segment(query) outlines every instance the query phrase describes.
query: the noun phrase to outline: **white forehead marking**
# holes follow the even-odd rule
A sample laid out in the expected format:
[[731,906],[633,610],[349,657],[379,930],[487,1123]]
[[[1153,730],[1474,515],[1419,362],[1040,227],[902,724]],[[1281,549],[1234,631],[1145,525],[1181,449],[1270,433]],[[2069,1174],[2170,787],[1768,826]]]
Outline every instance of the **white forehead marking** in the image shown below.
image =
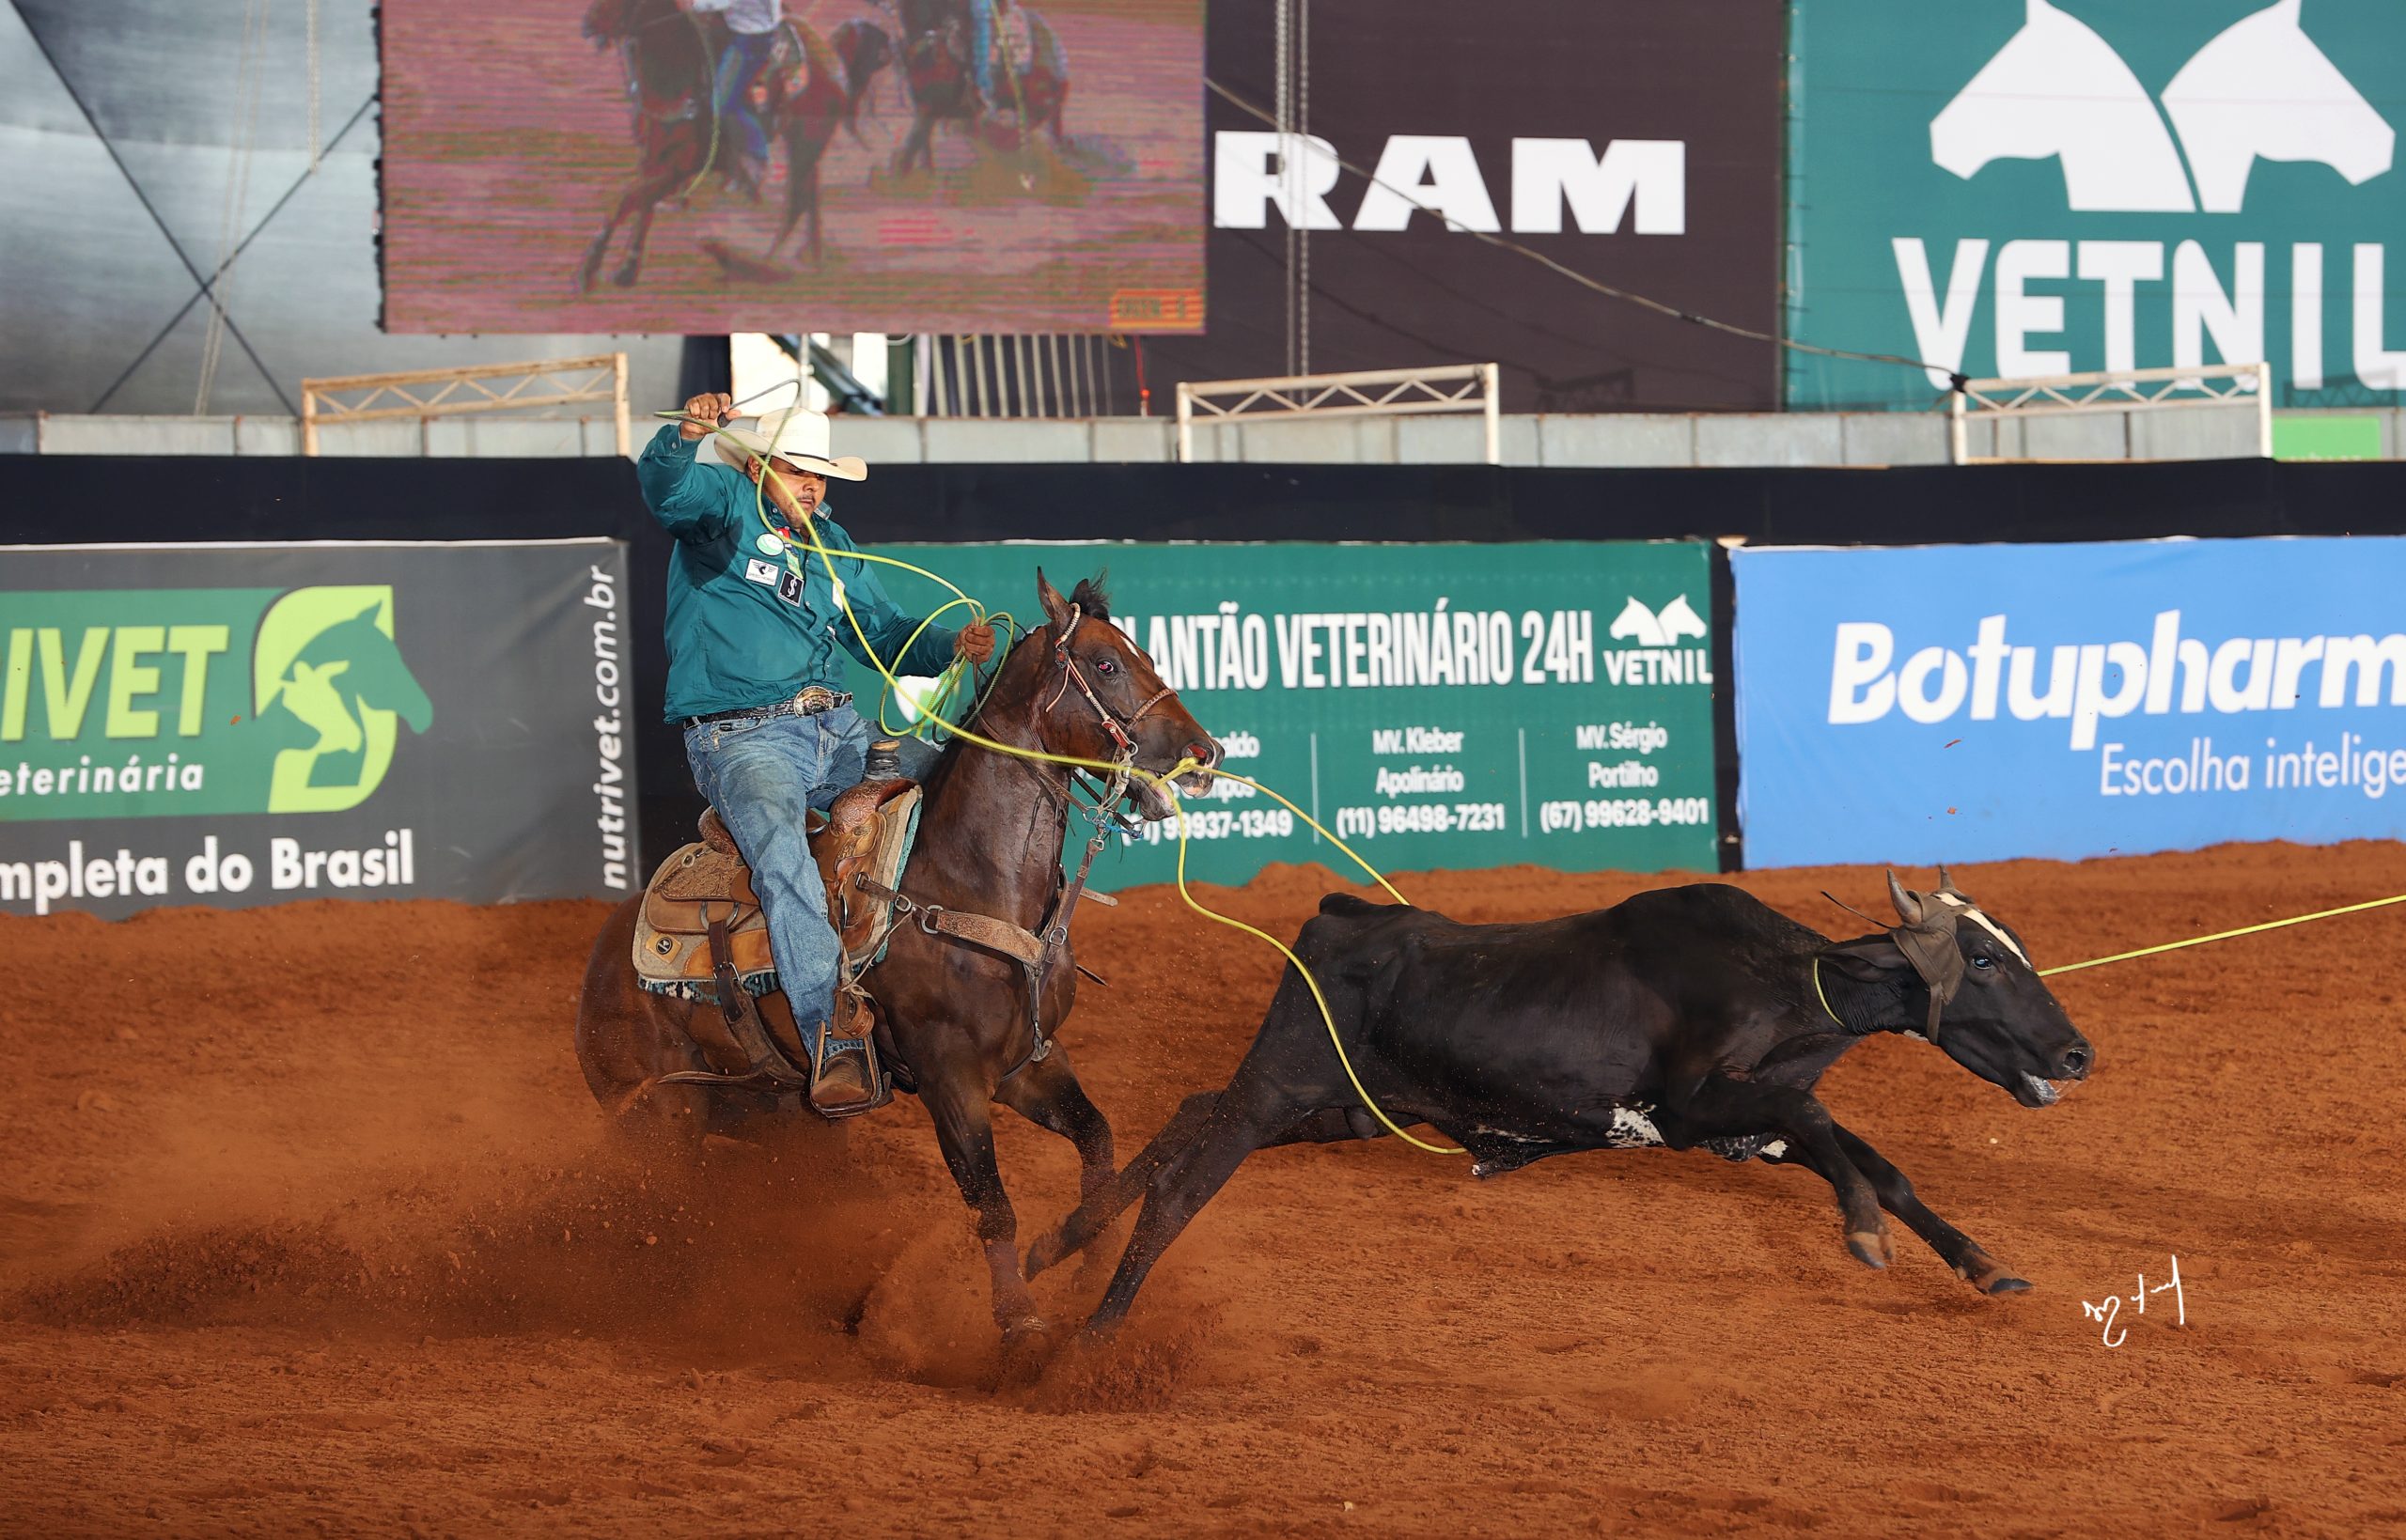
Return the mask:
[[1664,1143],[1660,1131],[1647,1114],[1654,1109],[1649,1105],[1615,1107],[1608,1135],[1611,1148],[1633,1148],[1659,1146]]
[[1992,936],[2017,957],[2027,965],[2030,961],[2020,946],[1999,926],[1974,905],[1955,895],[1942,892],[1931,895],[1961,911],[1962,917],[1971,919]]

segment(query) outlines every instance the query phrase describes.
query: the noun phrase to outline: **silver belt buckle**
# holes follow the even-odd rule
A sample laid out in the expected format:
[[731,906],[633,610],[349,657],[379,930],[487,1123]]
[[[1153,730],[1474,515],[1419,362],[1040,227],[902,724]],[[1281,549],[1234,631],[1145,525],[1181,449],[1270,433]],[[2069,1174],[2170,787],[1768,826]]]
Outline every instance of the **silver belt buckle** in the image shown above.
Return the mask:
[[794,697],[792,703],[793,709],[800,715],[811,715],[821,714],[833,708],[837,699],[836,692],[824,687],[813,686],[805,689]]

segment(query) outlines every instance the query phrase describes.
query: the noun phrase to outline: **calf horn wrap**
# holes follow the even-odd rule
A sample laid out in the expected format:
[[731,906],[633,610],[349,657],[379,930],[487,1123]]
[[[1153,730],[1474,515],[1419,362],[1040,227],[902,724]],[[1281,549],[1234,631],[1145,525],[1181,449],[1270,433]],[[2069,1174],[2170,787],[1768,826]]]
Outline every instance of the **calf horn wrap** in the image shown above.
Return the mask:
[[[1956,939],[1959,910],[1946,904],[1927,902],[1922,895],[1905,889],[1891,871],[1888,881],[1892,902],[1904,924],[1890,930],[1891,938],[1929,988],[1930,1003],[1925,1035],[1935,1042],[1943,1011],[1961,988],[1966,968]],[[1941,891],[1951,891],[1951,885],[1942,868]]]

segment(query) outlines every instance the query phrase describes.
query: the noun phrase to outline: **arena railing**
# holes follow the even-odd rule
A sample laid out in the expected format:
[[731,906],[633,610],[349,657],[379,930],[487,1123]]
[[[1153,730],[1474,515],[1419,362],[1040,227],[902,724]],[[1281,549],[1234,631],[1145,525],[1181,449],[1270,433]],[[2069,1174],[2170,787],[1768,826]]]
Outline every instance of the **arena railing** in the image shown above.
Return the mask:
[[1483,364],[1237,380],[1180,382],[1177,388],[1178,459],[1183,463],[1194,459],[1194,428],[1198,415],[1210,422],[1408,415],[1480,411],[1485,418],[1485,464],[1501,464],[1499,365]]
[[574,358],[343,377],[305,378],[302,381],[301,448],[305,457],[319,454],[320,428],[352,423],[408,418],[426,423],[437,417],[587,403],[609,403],[615,415],[616,454],[625,458],[633,451],[626,354],[615,352]]
[[[2257,415],[2258,456],[2270,459],[2273,454],[2272,380],[2268,362],[2095,371],[2039,377],[1971,380],[1950,397],[1950,459],[1955,465],[2028,460],[2036,457],[2004,454],[2001,429],[2006,422],[2035,417],[2252,406]],[[1978,456],[1970,454],[1972,427],[1976,423],[1991,423],[1992,454]],[[2122,459],[2136,458],[2126,441]]]

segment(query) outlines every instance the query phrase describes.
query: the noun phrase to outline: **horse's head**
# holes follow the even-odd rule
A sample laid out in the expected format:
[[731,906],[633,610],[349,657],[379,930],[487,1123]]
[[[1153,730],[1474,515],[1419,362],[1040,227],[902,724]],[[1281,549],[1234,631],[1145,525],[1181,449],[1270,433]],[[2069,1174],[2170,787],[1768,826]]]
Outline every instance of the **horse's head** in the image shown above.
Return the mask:
[[2162,97],[2196,179],[2201,205],[2207,211],[2238,212],[2255,159],[2311,162],[2329,165],[2354,185],[2391,168],[2395,132],[2301,26],[2299,0],[2280,0],[2235,23],[2200,49],[2166,86]]
[[633,34],[639,23],[639,13],[647,0],[591,0],[583,17],[580,33],[599,50]]
[[2112,46],[2088,25],[2044,0],[2027,0],[2024,24],[1930,121],[1932,162],[1966,180],[1993,160],[2061,158],[2069,204],[2075,210],[2186,211],[2194,208],[2179,154],[2144,86]]
[[1023,687],[1032,690],[1031,713],[1040,749],[1086,761],[1126,762],[1153,778],[1133,780],[1131,794],[1140,814],[1150,820],[1167,817],[1175,805],[1159,780],[1184,765],[1174,785],[1192,795],[1206,792],[1224,751],[1162,681],[1148,657],[1110,622],[1108,598],[1098,580],[1080,581],[1066,599],[1039,571],[1038,593],[1047,624],[1030,632],[1014,651],[1013,663],[1025,655]]
[[1922,1030],[1958,1063],[1981,1078],[2008,1090],[2025,1107],[2050,1106],[2061,1093],[2054,1081],[2086,1080],[2093,1065],[2093,1051],[2034,968],[2019,937],[1985,913],[1955,887],[1942,866],[1939,890],[1926,894],[1904,889],[1891,874],[1888,887],[1901,924],[1883,934],[1837,944],[1820,955],[1833,969],[1859,982],[1901,986],[1914,1003],[1926,1003],[1927,1016]]
[[859,18],[844,22],[831,34],[830,42],[843,65],[844,86],[850,109],[855,113],[877,73],[894,61],[893,39],[878,24]]
[[[283,697],[295,712],[334,740],[320,746],[348,749],[358,745],[355,708],[393,710],[415,731],[424,732],[432,719],[431,702],[404,661],[395,643],[376,624],[381,599],[358,615],[318,633],[295,658],[287,676]],[[329,710],[340,714],[340,726],[334,726],[325,717]]]

